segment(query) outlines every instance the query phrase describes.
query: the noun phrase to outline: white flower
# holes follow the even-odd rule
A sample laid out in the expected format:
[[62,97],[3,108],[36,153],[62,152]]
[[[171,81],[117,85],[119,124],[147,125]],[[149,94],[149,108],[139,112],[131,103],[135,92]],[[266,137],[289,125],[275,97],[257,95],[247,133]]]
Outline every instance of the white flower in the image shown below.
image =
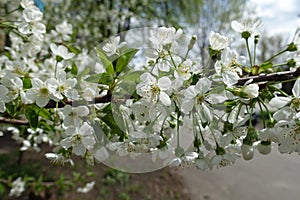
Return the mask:
[[50,44],[50,48],[53,54],[57,56],[59,56],[66,60],[69,59],[73,58],[76,55],[73,53],[69,53],[67,48],[65,46],[61,45],[57,46],[56,44],[52,43]]
[[156,30],[151,30],[150,33],[150,40],[154,45],[155,48],[159,50],[162,50],[165,45],[174,43],[176,39],[178,39],[181,35],[183,31],[180,29],[176,30],[174,27],[170,28],[165,27],[161,27]]
[[105,51],[107,55],[109,56],[119,53],[117,52],[119,48],[123,47],[125,44],[125,42],[120,43],[120,36],[117,36],[117,37],[109,39],[109,41],[104,45],[102,49],[103,49],[104,53]]
[[256,21],[247,20],[242,22],[234,21],[236,20],[232,21],[231,26],[234,30],[240,33],[247,32],[249,32],[251,34],[256,34],[256,33],[262,26],[263,25],[261,21],[259,20],[254,20]]
[[278,149],[280,152],[281,153],[287,153],[300,152],[300,131],[299,124],[298,124],[293,120],[282,120],[275,124],[275,132],[278,138]]
[[57,100],[59,100],[55,97],[59,97],[58,90],[57,92],[58,84],[58,83],[56,79],[48,79],[44,82],[37,78],[32,78],[34,79],[31,79],[32,88],[27,91],[26,96],[27,98],[36,103],[39,107],[43,107],[46,106],[50,99]]
[[215,70],[217,74],[222,76],[222,79],[224,83],[228,86],[231,86],[237,83],[240,77],[239,78],[239,74],[242,74],[242,70],[240,67],[240,65],[245,63],[245,59],[244,61],[243,57],[238,57],[238,55],[228,47],[224,49],[222,54],[221,56],[221,60],[218,60],[215,64]]
[[73,32],[73,28],[72,24],[67,23],[67,22],[65,19],[62,23],[55,26],[55,31],[51,31],[52,37],[56,39],[57,42],[68,41],[72,38],[70,36]]
[[[10,101],[16,99],[19,95],[20,93],[23,89],[23,84],[22,80],[18,77],[4,76],[1,81],[3,85],[7,87],[9,90],[7,94],[4,95],[7,95],[7,99]],[[0,92],[0,96],[2,93],[3,92]]]
[[259,88],[258,84],[248,84],[250,85],[246,85],[243,89],[243,91],[246,95],[247,93],[247,97],[252,99],[253,98],[257,98],[259,94]]
[[191,60],[187,59],[189,60],[186,60],[178,66],[178,67],[174,72],[174,77],[177,78],[184,80],[188,80],[191,76],[191,69],[193,64]]
[[66,133],[67,137],[61,141],[61,146],[66,149],[72,147],[72,151],[75,155],[82,156],[86,153],[86,150],[92,150],[92,149],[96,142],[94,135],[94,131],[92,127],[85,122],[82,126],[78,127],[69,127],[66,129]]
[[61,113],[63,115],[64,121],[63,125],[67,127],[70,126],[79,126],[82,120],[81,118],[86,116],[89,114],[89,110],[87,106],[83,106],[73,107],[69,105],[66,105],[63,109]]
[[[57,73],[58,89],[58,91],[66,97],[74,100],[78,99],[78,93],[76,89],[74,89],[75,85],[77,84],[77,80],[74,78],[68,78],[67,80],[66,73],[66,72],[62,70]],[[58,96],[59,99],[63,99],[63,96],[59,95]]]
[[25,182],[21,180],[23,179],[20,177],[17,178],[17,179],[13,181],[11,190],[10,191],[9,196],[12,197],[20,197],[21,195],[25,190]]
[[95,181],[93,181],[91,182],[86,184],[85,187],[81,188],[77,188],[77,192],[83,193],[87,193],[92,190],[95,184]]
[[22,33],[27,35],[28,34],[32,34],[34,35],[41,40],[43,36],[42,36],[45,32],[46,34],[46,27],[43,23],[39,22],[42,20],[43,15],[41,11],[36,7],[33,7],[29,9],[25,9],[23,12],[23,16],[25,20],[25,22],[23,22],[18,26],[18,30]]
[[140,83],[136,86],[137,90],[137,94],[143,97],[144,98],[154,102],[157,102],[158,100],[166,106],[170,106],[171,104],[171,100],[167,93],[165,91],[169,90],[171,87],[171,81],[168,77],[164,76],[156,80],[156,78],[149,73],[143,73],[140,78],[143,82]]
[[209,41],[212,49],[217,50],[219,51],[224,49],[228,47],[229,45],[229,38],[226,37],[212,31],[211,30],[209,37]]
[[212,82],[207,78],[200,78],[196,85],[189,86],[185,91],[184,95],[185,97],[181,105],[181,109],[183,113],[187,114],[191,111],[192,111],[195,106],[198,112],[200,112],[202,117],[203,117],[202,120],[207,121],[207,120],[211,121],[213,119],[212,110],[210,109],[205,101],[205,94],[210,90]]

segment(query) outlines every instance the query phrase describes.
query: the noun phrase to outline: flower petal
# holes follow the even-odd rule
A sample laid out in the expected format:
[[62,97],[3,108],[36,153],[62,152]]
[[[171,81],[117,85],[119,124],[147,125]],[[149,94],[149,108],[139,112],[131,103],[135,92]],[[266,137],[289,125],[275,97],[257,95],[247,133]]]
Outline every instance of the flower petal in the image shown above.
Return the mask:
[[171,100],[169,96],[164,92],[160,92],[159,97],[160,101],[166,106],[170,106],[171,104]]
[[296,98],[300,98],[300,78],[298,78],[294,84],[292,91],[293,93]]
[[172,81],[171,83],[171,81],[168,77],[164,76],[165,77],[161,77],[158,81],[158,86],[161,90],[165,90],[170,89]]

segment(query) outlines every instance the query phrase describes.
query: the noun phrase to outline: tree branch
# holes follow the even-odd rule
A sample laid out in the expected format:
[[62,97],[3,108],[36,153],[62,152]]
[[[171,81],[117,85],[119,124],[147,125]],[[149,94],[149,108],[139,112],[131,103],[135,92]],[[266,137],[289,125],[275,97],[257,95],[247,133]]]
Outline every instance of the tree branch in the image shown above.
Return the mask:
[[17,119],[10,119],[2,117],[0,117],[0,123],[12,124],[19,125],[24,125],[28,126],[29,124],[29,122],[25,120]]
[[111,101],[112,99],[111,95],[109,94],[101,97],[95,97],[93,100],[89,101],[70,101],[56,102],[52,100],[44,107],[47,108],[61,108],[65,106],[66,105],[72,105],[73,107],[77,107],[81,105],[93,104],[98,103],[107,103]]
[[298,67],[296,71],[289,71],[279,72],[267,74],[263,74],[256,76],[251,76],[243,78],[240,78],[237,84],[238,85],[244,85],[248,80],[252,79],[254,80],[250,83],[256,83],[268,81],[283,81],[296,78],[299,76],[300,76],[300,67]]

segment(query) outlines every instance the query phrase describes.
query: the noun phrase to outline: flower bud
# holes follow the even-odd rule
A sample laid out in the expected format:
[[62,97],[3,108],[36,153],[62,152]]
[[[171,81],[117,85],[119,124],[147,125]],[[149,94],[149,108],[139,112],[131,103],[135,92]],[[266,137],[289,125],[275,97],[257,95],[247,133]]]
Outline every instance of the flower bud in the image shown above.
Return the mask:
[[257,98],[259,94],[259,86],[256,84],[250,84],[246,86],[245,86],[243,90],[243,94],[244,92],[247,96],[247,97],[252,99],[253,98]]
[[272,148],[271,146],[271,142],[269,141],[262,141],[257,145],[257,149],[261,154],[266,155],[270,153]]
[[241,149],[243,157],[245,160],[251,160],[254,156],[254,151],[253,146],[245,144],[242,144]]
[[292,42],[293,43],[290,43],[286,49],[286,50],[290,52],[294,52],[297,51],[297,45]]
[[254,39],[254,43],[257,44],[258,44],[259,39],[259,35],[255,35]]
[[251,35],[252,34],[248,31],[244,31],[244,33],[243,31],[241,35],[242,37],[243,38],[247,40]]
[[188,50],[191,50],[195,44],[197,40],[197,36],[195,35],[193,35],[188,46]]
[[296,61],[293,59],[289,59],[287,62],[287,66],[290,68],[292,68],[296,66]]

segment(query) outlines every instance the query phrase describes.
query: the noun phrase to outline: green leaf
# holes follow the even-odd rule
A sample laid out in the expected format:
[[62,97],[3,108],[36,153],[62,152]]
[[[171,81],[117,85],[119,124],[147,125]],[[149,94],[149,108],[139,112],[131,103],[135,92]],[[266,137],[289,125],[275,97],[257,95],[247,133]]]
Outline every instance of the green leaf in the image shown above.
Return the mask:
[[72,62],[72,65],[70,67],[66,68],[65,72],[66,70],[66,73],[69,72],[73,75],[75,75],[75,77],[78,73],[78,69],[75,63],[76,62]]
[[32,87],[30,78],[28,77],[24,77],[23,80],[23,85],[24,89],[30,89]]
[[128,73],[125,75],[124,76],[122,79],[122,80],[127,81],[132,81],[138,83],[136,82],[140,82],[140,78],[141,74],[142,74],[146,71],[134,71],[129,73]]
[[100,49],[96,49],[97,52],[100,59],[102,63],[104,68],[106,69],[106,72],[112,75],[114,74],[114,69],[112,63],[107,57]]
[[125,67],[127,67],[128,64],[134,56],[138,51],[140,49],[131,49],[129,50],[118,58],[117,60],[116,69],[117,75],[122,72]]
[[6,106],[6,110],[8,114],[12,117],[14,117],[15,111],[16,111],[15,106],[11,103],[7,103]]
[[133,81],[124,81],[120,84],[120,88],[121,86],[128,94],[132,94],[136,89],[136,83]]
[[52,120],[51,118],[51,114],[47,109],[41,108],[35,105],[34,105],[30,108],[35,111],[35,113],[42,117],[43,118],[48,120]]
[[34,129],[38,127],[38,116],[39,116],[35,111],[35,110],[30,107],[26,110],[25,115],[25,116],[29,123],[31,128],[35,128]]
[[90,68],[86,67],[88,68],[86,68],[79,74],[78,75],[77,80],[80,80],[78,81],[82,80],[82,79],[85,75],[89,74],[90,70]]
[[100,79],[98,83],[102,84],[111,85],[109,84],[113,83],[114,79],[112,74],[108,73],[104,73],[103,75],[102,73]]
[[[120,140],[124,139],[125,135],[125,134],[121,129],[119,125],[117,123],[115,119],[117,118],[118,122],[121,123],[123,122],[121,121],[120,121],[118,116],[116,115],[115,110],[113,115],[112,111],[112,107],[110,103],[109,105],[105,107],[102,111],[107,114],[102,118],[101,118],[103,122],[108,125],[111,130],[112,134],[118,134],[116,135],[120,136]],[[123,126],[125,125],[120,125]]]
[[99,82],[102,75],[103,74],[92,74],[92,75],[85,79],[85,81],[91,82],[94,83],[98,83]]
[[0,196],[1,198],[3,194],[4,195],[6,191],[6,188],[4,184],[0,183]]
[[273,63],[269,62],[265,62],[267,63],[263,63],[260,65],[258,73],[264,72],[273,67]]

